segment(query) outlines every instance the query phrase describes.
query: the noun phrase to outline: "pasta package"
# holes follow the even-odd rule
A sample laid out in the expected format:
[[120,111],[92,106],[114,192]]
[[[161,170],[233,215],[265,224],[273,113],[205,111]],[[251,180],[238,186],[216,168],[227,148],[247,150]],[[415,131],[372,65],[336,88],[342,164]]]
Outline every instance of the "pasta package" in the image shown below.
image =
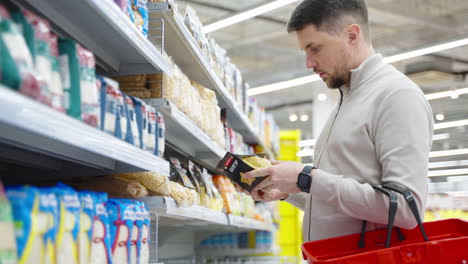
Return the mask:
[[119,89],[115,90],[116,98],[116,106],[117,110],[116,115],[116,124],[115,133],[114,135],[118,138],[124,140],[127,138],[127,134],[130,133],[128,129],[128,108],[125,99],[126,99],[124,95]]
[[85,181],[72,183],[75,187],[81,190],[89,190],[99,192],[106,192],[110,197],[121,198],[138,198],[148,196],[148,191],[143,185],[138,182],[110,176],[104,176],[102,177],[97,177],[92,179],[88,179]]
[[46,263],[56,263],[57,252],[56,252],[58,229],[60,219],[59,212],[59,202],[57,197],[53,191],[49,188],[43,188],[39,190],[40,192],[39,217],[45,221],[46,225],[46,229],[44,235],[45,252],[43,261]]
[[58,184],[54,189],[60,201],[60,222],[58,226],[57,251],[57,263],[63,263],[78,264],[78,237],[80,229],[80,214],[81,206],[78,193],[70,187],[63,184]]
[[148,141],[148,124],[147,105],[140,99],[132,96],[132,100],[134,104],[135,108],[135,113],[138,130],[140,148],[146,150],[148,144],[147,139]]
[[7,196],[11,203],[13,211],[13,216],[15,224],[15,229],[18,259],[19,263],[32,264],[43,258],[45,251],[45,245],[43,236],[47,228],[47,223],[44,218],[39,215],[39,206],[40,200],[39,191],[37,188],[29,186],[19,186],[17,187],[9,187],[6,191]]
[[0,230],[2,230],[2,239],[0,239],[0,263],[5,264],[13,264],[17,263],[17,257],[15,235],[15,228],[14,224],[11,204],[5,194],[3,186],[0,181]]
[[124,180],[130,181],[137,182],[141,184],[146,188],[153,194],[169,197],[170,196],[170,192],[168,184],[169,180],[166,176],[153,172],[138,172],[136,173],[126,173],[113,175],[113,177]]
[[92,233],[93,231],[92,226],[92,222],[95,216],[96,209],[95,208],[94,194],[86,191],[79,192],[79,197],[81,205],[80,212],[80,227],[79,231],[78,240],[79,264],[88,264],[91,260],[91,249]]
[[113,264],[120,264],[135,263],[131,261],[131,242],[133,235],[133,224],[135,216],[135,207],[130,205],[126,203],[121,199],[109,199],[106,205],[106,208],[109,216],[111,240],[112,242],[112,260]]
[[157,129],[157,119],[156,112],[155,108],[149,105],[147,105],[147,118],[148,122],[147,131],[147,140],[146,138],[147,143],[146,150],[151,153],[157,155],[157,142],[156,144],[158,132]]
[[127,109],[127,134],[125,138],[125,141],[137,147],[140,147],[140,139],[137,121],[136,116],[136,109],[131,96],[124,94],[124,98]]
[[244,173],[251,171],[258,168],[270,166],[272,165],[268,161],[263,159],[264,154],[249,155],[235,155],[229,152],[224,156],[224,157],[218,164],[216,171],[225,175],[240,186],[246,190],[250,192],[254,188],[262,181],[268,176],[249,179],[244,178]]
[[94,201],[95,215],[92,222],[92,236],[90,254],[90,264],[112,264],[111,245],[111,237],[110,232],[109,217],[106,209],[107,195],[106,193],[94,193]]

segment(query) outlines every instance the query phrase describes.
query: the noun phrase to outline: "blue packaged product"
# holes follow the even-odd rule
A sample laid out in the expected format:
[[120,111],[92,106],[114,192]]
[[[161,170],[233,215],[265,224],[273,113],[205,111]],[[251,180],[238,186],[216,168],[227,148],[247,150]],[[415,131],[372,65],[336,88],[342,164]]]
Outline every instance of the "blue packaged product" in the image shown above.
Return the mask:
[[165,123],[163,115],[159,112],[157,112],[158,129],[157,140],[158,143],[157,144],[158,149],[157,156],[162,157],[164,156],[165,146]]
[[59,183],[54,190],[60,202],[60,222],[58,227],[57,248],[57,263],[63,263],[78,264],[78,238],[80,227],[80,213],[81,207],[78,193],[72,188],[66,185]]
[[147,141],[146,150],[151,153],[157,155],[157,128],[158,128],[157,124],[156,109],[151,106],[147,105],[147,116],[148,124]]
[[102,76],[98,76],[98,80],[100,81],[101,85],[100,94],[101,126],[101,130],[102,130],[112,135],[114,135],[116,131],[116,126],[117,122],[116,122],[118,94],[117,93],[119,87],[118,83],[108,78]]
[[137,243],[137,264],[144,264],[148,263],[149,259],[149,254],[150,232],[150,217],[149,212],[146,207],[144,203],[138,201],[134,201],[136,208],[136,219],[135,224],[138,228],[139,232]]
[[136,120],[137,124],[139,139],[140,148],[145,149],[147,148],[148,142],[147,143],[148,137],[148,122],[147,109],[147,105],[140,99],[135,97],[131,97],[132,100],[134,105],[135,111]]
[[90,258],[91,245],[92,237],[92,222],[94,218],[95,214],[95,208],[94,195],[90,192],[83,191],[79,193],[79,197],[81,205],[80,216],[80,227],[78,244],[80,264],[89,263],[91,259]]
[[149,19],[147,6],[148,0],[132,0],[132,9],[134,17],[134,23],[142,34],[146,37],[148,36],[148,27]]
[[139,134],[136,116],[135,106],[133,102],[132,97],[125,94],[123,94],[125,103],[127,108],[127,134],[125,138],[125,141],[137,147],[140,147]]
[[90,253],[91,259],[93,264],[112,264],[111,243],[111,238],[109,221],[109,217],[106,209],[107,197],[107,193],[98,193],[90,192],[94,198],[94,204],[95,212],[92,224],[92,240]]
[[39,188],[40,194],[40,198],[39,213],[40,217],[47,221],[47,229],[44,235],[45,250],[44,259],[44,263],[56,263],[56,243],[58,232],[58,227],[60,219],[59,211],[60,211],[58,199],[54,192],[52,188]]
[[114,92],[116,92],[116,106],[117,110],[116,115],[116,126],[114,135],[119,138],[123,140],[126,140],[127,136],[130,132],[127,128],[128,124],[128,110],[125,97],[123,93],[119,90],[118,89]]
[[30,186],[19,186],[17,187],[8,187],[6,190],[6,194],[11,203],[15,225],[15,230],[17,247],[18,263],[33,263],[38,260],[41,260],[45,250],[43,236],[46,230],[46,225],[39,221],[39,202],[40,198],[38,189]]
[[124,202],[126,199],[109,199],[106,205],[109,217],[111,234],[112,246],[112,259],[114,264],[124,264],[131,263],[131,245],[133,224],[135,215],[135,211],[134,206],[128,203]]

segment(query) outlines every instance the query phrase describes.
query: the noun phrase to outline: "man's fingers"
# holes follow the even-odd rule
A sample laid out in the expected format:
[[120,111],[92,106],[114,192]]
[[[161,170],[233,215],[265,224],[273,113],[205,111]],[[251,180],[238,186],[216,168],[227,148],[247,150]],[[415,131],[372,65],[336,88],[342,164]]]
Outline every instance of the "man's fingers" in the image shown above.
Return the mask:
[[241,186],[236,183],[234,183],[235,187],[238,192],[243,192],[244,190]]
[[283,163],[287,163],[290,161],[285,161],[271,160],[272,165],[278,165]]
[[251,171],[244,174],[244,178],[248,179],[258,177],[268,176],[270,173],[271,169],[270,168],[272,167],[265,167],[267,168],[262,168],[254,170]]
[[254,201],[262,201],[262,197],[260,196],[259,191],[257,191],[253,190],[251,193],[251,195]]
[[268,177],[266,178],[257,185],[254,189],[254,191],[256,191],[260,190],[264,191],[264,189],[268,187],[273,185],[273,183],[271,181],[270,177]]

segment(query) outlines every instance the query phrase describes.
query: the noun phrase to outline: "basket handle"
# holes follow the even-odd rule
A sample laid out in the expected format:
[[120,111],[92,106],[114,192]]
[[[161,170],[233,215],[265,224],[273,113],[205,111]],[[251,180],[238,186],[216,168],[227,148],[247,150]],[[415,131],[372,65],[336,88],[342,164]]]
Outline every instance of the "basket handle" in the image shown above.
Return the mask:
[[[398,203],[397,195],[391,190],[388,190],[379,185],[377,186],[372,186],[375,190],[380,192],[388,196],[390,201],[388,218],[387,235],[385,245],[387,248],[390,247],[391,238],[395,216],[397,211]],[[365,237],[367,226],[367,221],[363,221],[362,224],[360,239],[358,243],[359,248],[365,248]],[[400,241],[404,240],[404,237],[400,229],[396,227]]]
[[416,220],[424,240],[425,242],[429,241],[425,230],[422,222],[416,202],[414,197],[411,191],[404,187],[398,184],[394,183],[385,183],[387,184],[382,184],[382,187],[389,190],[394,191],[403,195],[409,206]]

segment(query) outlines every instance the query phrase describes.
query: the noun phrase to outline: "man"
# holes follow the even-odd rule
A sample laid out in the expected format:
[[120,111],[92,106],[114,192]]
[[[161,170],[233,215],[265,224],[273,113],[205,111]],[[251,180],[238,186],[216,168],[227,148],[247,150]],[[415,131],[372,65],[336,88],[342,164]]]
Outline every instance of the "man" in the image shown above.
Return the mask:
[[[322,78],[330,89],[339,89],[342,97],[324,127],[316,145],[314,157],[315,168],[306,167],[302,164],[291,162],[280,163],[276,161],[272,167],[255,170],[244,175],[249,178],[270,175],[250,193],[257,200],[269,201],[282,199],[304,211],[303,237],[306,242],[360,232],[363,219],[369,221],[368,230],[384,228],[387,223],[389,200],[385,195],[374,190],[371,186],[384,183],[397,183],[412,191],[422,216],[424,211],[427,195],[429,154],[432,144],[433,118],[431,108],[419,87],[392,66],[384,63],[381,55],[375,54],[370,37],[366,0],[305,0],[294,10],[288,25],[288,32],[295,32],[300,47],[306,53],[306,65]],[[399,202],[395,225],[410,230],[416,226],[416,222],[405,200],[399,195]]]

